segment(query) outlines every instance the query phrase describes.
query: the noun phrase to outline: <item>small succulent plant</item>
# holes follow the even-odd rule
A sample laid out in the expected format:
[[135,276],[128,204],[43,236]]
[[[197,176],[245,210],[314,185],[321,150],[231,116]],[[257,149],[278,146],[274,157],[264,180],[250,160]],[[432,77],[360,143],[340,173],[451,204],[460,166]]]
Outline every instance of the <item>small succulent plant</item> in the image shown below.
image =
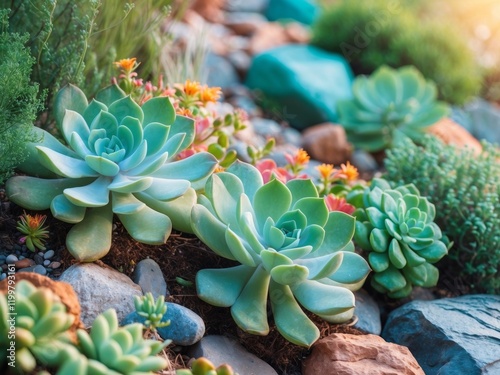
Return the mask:
[[70,339],[67,332],[74,320],[74,316],[67,313],[66,308],[49,288],[38,288],[26,280],[20,280],[15,287],[15,300],[6,295],[0,295],[0,347],[2,351],[0,358],[0,368],[4,365],[4,361],[11,362],[20,373],[33,371],[38,363],[48,366],[55,366],[63,359],[60,355],[63,348],[69,345]]
[[192,119],[176,115],[172,105],[167,97],[152,98],[140,106],[116,86],[112,86],[100,92],[89,104],[83,92],[74,86],[67,86],[58,93],[55,103],[57,125],[67,145],[61,143],[47,132],[39,129],[43,139],[41,143],[30,145],[30,159],[20,167],[30,175],[43,177],[16,176],[8,180],[6,188],[9,198],[17,204],[28,209],[39,210],[50,209],[55,218],[74,225],[67,235],[66,244],[69,251],[78,261],[93,261],[102,257],[108,252],[111,245],[113,214],[116,214],[130,235],[137,241],[149,244],[162,244],[169,236],[172,226],[179,230],[190,231],[189,213],[196,200],[195,189],[203,187],[207,177],[216,168],[217,160],[207,152],[198,153],[182,160],[176,160],[176,156],[190,145],[194,138],[194,123]]
[[434,83],[425,79],[418,70],[411,66],[401,68],[396,70],[383,65],[369,77],[360,76],[353,82],[353,99],[338,102],[339,121],[345,129],[348,136],[348,140],[357,147],[370,152],[374,152],[389,148],[405,136],[417,141],[425,134],[424,129],[433,124],[448,114],[448,107],[445,103],[436,101],[437,90]]
[[46,219],[46,215],[35,214],[34,216],[24,213],[20,217],[20,221],[18,221],[16,227],[21,233],[25,235],[20,240],[25,243],[27,247],[30,251],[34,252],[37,248],[43,251],[46,250],[44,245],[46,240],[49,236],[48,228],[43,226]]
[[248,164],[237,162],[223,172],[212,175],[207,182],[204,195],[199,196],[198,204],[193,207],[192,214],[193,229],[197,236],[216,253],[225,258],[238,261],[241,265],[224,269],[206,269],[199,271],[196,277],[197,293],[201,299],[215,306],[230,307],[233,318],[242,329],[252,334],[265,335],[269,332],[267,316],[267,301],[269,296],[277,329],[288,340],[298,345],[309,346],[319,338],[319,330],[303,311],[299,305],[330,322],[344,322],[352,317],[354,306],[353,290],[360,288],[369,272],[368,264],[362,257],[356,254],[351,240],[355,230],[355,221],[353,217],[342,212],[329,212],[323,198],[318,197],[317,189],[310,179],[297,179],[284,183],[275,178],[264,185],[259,170]]
[[386,293],[393,298],[400,298],[409,295],[413,285],[424,287],[431,287],[436,285],[439,275],[439,270],[431,263],[435,263],[448,253],[447,239],[443,238],[441,230],[434,221],[435,215],[435,206],[424,197],[420,196],[418,189],[412,183],[392,189],[386,180],[374,178],[370,186],[362,193],[350,197],[354,204],[361,207],[354,212],[356,219],[355,243],[368,253],[368,261],[374,272],[371,282],[373,287],[379,292]]
[[194,360],[191,366],[191,369],[184,369],[176,370],[176,375],[237,375],[229,365],[225,364],[221,365],[216,368],[214,364],[210,361],[203,357],[201,357],[195,360]]
[[137,296],[134,297],[134,303],[136,311],[140,316],[146,319],[144,325],[150,329],[155,330],[158,328],[167,327],[170,323],[170,321],[166,321],[162,322],[163,315],[167,312],[167,306],[165,302],[164,296],[160,296],[155,302],[153,295],[150,291],[141,297]]
[[170,341],[161,342],[154,340],[147,340],[143,338],[143,325],[139,323],[130,324],[119,328],[115,310],[109,309],[95,319],[89,334],[84,330],[78,330],[77,334],[79,343],[78,349],[80,353],[72,348],[67,349],[65,361],[59,369],[56,375],[120,375],[150,375],[165,368],[168,364],[167,359],[157,356]]

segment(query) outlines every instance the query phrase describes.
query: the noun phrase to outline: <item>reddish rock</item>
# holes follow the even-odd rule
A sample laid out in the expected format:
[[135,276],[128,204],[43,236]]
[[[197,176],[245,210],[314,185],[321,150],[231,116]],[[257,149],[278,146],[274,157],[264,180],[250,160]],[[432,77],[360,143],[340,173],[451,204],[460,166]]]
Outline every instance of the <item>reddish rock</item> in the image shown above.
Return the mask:
[[[60,300],[67,308],[67,312],[75,317],[74,324],[68,329],[71,335],[76,341],[76,330],[80,328],[85,328],[80,319],[81,310],[78,298],[70,284],[63,282],[51,280],[50,278],[36,273],[28,272],[23,272],[21,273],[16,273],[15,278],[16,282],[23,280],[25,280],[31,283],[36,287],[48,288],[56,295],[58,296]],[[8,289],[7,279],[5,279],[0,282],[0,293],[6,294]]]
[[25,268],[33,266],[36,264],[34,260],[29,258],[24,258],[24,259],[16,261],[14,264],[17,270],[18,269]]
[[258,28],[251,38],[249,48],[249,53],[252,55],[258,54],[267,50],[289,43],[289,38],[284,27],[279,23],[274,22],[270,22],[262,25]]
[[473,150],[475,156],[479,155],[482,151],[482,147],[479,141],[475,138],[464,128],[449,118],[445,118],[426,129],[427,132],[434,135],[446,144],[456,146],[460,148],[468,147]]
[[309,42],[311,37],[309,30],[302,24],[298,22],[292,22],[285,25],[285,31],[288,38],[291,43],[305,44]]
[[347,141],[347,137],[344,129],[342,126],[329,123],[324,123],[322,124],[307,128],[302,135],[302,146],[312,158],[321,162],[331,164],[337,165],[344,162],[349,159],[352,152],[352,145]]
[[338,333],[333,334],[318,341],[312,348],[312,353],[303,363],[303,375],[421,375],[425,375],[423,371],[407,347],[387,342],[379,336],[373,335],[355,335]]
[[191,9],[198,13],[204,18],[209,21],[215,23],[222,22],[224,15],[222,10],[225,0],[195,0],[192,5]]

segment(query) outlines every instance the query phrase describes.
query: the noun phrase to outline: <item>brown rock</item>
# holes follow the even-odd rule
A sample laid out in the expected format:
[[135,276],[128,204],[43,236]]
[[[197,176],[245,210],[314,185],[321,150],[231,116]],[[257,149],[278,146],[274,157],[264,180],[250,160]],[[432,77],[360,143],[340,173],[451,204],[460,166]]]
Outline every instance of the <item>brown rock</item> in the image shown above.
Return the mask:
[[326,337],[318,341],[312,348],[312,353],[303,363],[303,375],[421,375],[425,375],[423,371],[407,347],[387,342],[379,336],[373,335],[356,335],[337,333]]
[[224,17],[223,13],[222,8],[226,0],[195,0],[190,8],[193,10],[202,16],[202,17],[211,22],[217,23],[222,21]]
[[274,22],[270,22],[262,25],[258,28],[251,38],[248,52],[252,55],[258,54],[272,48],[280,46],[289,43],[289,38],[284,27],[279,23]]
[[302,135],[302,146],[312,158],[324,163],[334,164],[334,165],[342,163],[349,159],[352,152],[352,145],[347,141],[347,137],[344,129],[342,126],[329,123],[324,123],[322,124],[307,128]]
[[226,27],[227,27],[239,35],[246,36],[253,34],[259,28],[264,24],[268,22],[266,18],[262,15],[258,13],[238,12],[232,13],[227,13],[224,23]]
[[[76,330],[80,328],[85,328],[80,319],[81,310],[77,295],[73,289],[68,283],[52,280],[49,278],[36,273],[28,272],[21,273],[16,273],[15,278],[16,282],[23,280],[27,280],[36,287],[44,287],[49,289],[60,298],[61,302],[66,306],[67,312],[75,317],[74,324],[70,327],[69,331],[72,336],[72,338],[76,340]],[[0,282],[0,293],[6,294],[8,289],[8,279],[5,279]]]
[[292,22],[285,25],[285,31],[288,38],[291,43],[305,44],[309,42],[311,37],[309,31],[303,24],[296,22]]
[[479,141],[475,138],[464,128],[449,118],[445,118],[426,129],[427,132],[434,135],[446,144],[456,146],[460,148],[467,147],[473,151],[476,156],[482,152],[482,147]]
[[34,260],[29,258],[24,258],[24,259],[16,261],[14,264],[16,268],[17,269],[26,268],[32,266],[33,266],[36,264]]

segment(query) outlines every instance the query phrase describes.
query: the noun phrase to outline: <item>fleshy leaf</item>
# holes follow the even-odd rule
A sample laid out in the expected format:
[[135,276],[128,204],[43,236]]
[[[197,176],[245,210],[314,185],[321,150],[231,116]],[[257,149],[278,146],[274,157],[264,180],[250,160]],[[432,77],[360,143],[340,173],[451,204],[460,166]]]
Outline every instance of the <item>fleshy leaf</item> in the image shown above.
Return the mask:
[[123,119],[128,116],[138,119],[141,124],[144,118],[144,114],[140,106],[132,100],[130,96],[126,96],[126,97],[118,100],[109,105],[108,111],[114,116],[119,124],[121,124]]
[[290,265],[280,265],[275,267],[271,270],[270,274],[273,280],[280,284],[285,285],[291,286],[299,284],[303,282],[307,279],[309,275],[309,271],[307,267],[296,264]]
[[58,175],[71,178],[94,177],[98,177],[98,173],[87,165],[85,161],[64,155],[43,146],[37,146],[40,161],[44,166]]
[[101,176],[89,185],[78,187],[64,189],[64,195],[68,198],[70,202],[78,206],[87,207],[98,207],[107,205],[109,202],[109,195],[108,186],[110,182],[109,178]]
[[353,293],[345,288],[323,284],[313,280],[307,280],[292,288],[292,291],[299,303],[308,310],[316,314],[331,315],[342,313],[354,307],[354,297]]
[[319,257],[308,259],[299,259],[294,262],[297,264],[302,265],[306,267],[309,271],[308,279],[313,280],[318,280],[323,278],[328,277],[334,273],[338,269],[342,263],[344,254],[343,252],[339,252],[332,255],[327,255]]
[[59,220],[69,223],[75,224],[82,221],[85,215],[86,209],[85,207],[75,205],[68,200],[63,194],[60,194],[52,200],[50,207],[52,215]]
[[171,232],[172,228],[172,224],[169,217],[146,206],[136,212],[124,214],[117,214],[129,234],[137,241],[145,244],[158,245],[165,243]]
[[253,203],[259,228],[263,228],[268,217],[271,217],[275,222],[289,209],[292,198],[290,192],[283,183],[275,179],[264,185],[258,189],[255,195]]
[[120,167],[114,162],[101,156],[89,155],[85,157],[85,161],[92,169],[100,174],[100,175],[112,177],[117,175],[120,171]]
[[174,123],[176,117],[174,109],[168,97],[156,97],[146,101],[142,106],[142,109],[144,113],[144,118],[143,122],[146,126],[151,123],[155,122],[167,125]]
[[88,101],[84,93],[77,87],[71,84],[68,84],[61,89],[57,94],[54,100],[54,116],[59,129],[61,129],[66,110],[71,110],[83,114],[88,105]]

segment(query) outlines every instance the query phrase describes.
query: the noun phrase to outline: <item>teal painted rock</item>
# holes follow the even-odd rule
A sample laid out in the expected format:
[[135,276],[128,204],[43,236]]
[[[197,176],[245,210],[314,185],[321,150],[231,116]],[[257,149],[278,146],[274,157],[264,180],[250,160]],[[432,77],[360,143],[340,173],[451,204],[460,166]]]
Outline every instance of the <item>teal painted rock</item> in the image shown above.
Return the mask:
[[337,122],[337,100],[351,98],[352,92],[353,73],[345,59],[341,56],[307,45],[286,45],[265,52],[255,57],[248,73],[246,83],[250,88],[262,93],[264,98],[272,101],[272,112],[281,120],[289,122],[293,127],[300,129],[326,122]]
[[291,19],[310,26],[320,14],[320,8],[315,0],[270,0],[264,15],[271,21],[286,19]]

